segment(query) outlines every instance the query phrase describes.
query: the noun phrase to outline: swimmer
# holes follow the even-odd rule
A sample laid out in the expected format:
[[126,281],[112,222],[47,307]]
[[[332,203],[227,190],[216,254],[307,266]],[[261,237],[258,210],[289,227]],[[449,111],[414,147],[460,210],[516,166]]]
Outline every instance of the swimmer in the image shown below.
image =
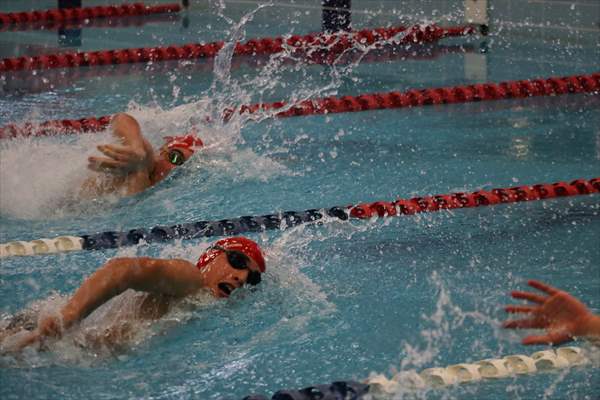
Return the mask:
[[142,134],[139,124],[131,115],[121,113],[114,116],[111,122],[113,133],[120,143],[98,145],[97,149],[106,156],[92,156],[88,158],[88,169],[101,174],[100,176],[88,178],[81,187],[80,197],[91,198],[112,193],[124,196],[135,195],[156,184],[166,177],[174,168],[181,165],[191,157],[195,150],[203,146],[202,140],[193,134],[182,136],[166,137],[164,145],[156,153],[148,141]]
[[528,300],[534,305],[510,305],[505,307],[505,311],[509,313],[522,313],[527,314],[527,318],[505,321],[502,327],[512,329],[545,329],[547,334],[526,336],[521,342],[526,345],[541,344],[549,344],[556,345],[579,338],[584,338],[600,344],[600,316],[592,313],[587,307],[571,294],[535,280],[529,280],[528,285],[543,292],[547,295],[521,291],[512,291],[512,298]]
[[[156,259],[143,257],[131,258],[115,258],[110,260],[88,277],[56,315],[43,316],[37,324],[33,323],[35,316],[27,316],[27,311],[17,313],[0,334],[0,344],[9,336],[19,333],[17,343],[12,342],[9,346],[2,346],[6,352],[17,352],[28,346],[37,344],[41,349],[48,338],[59,338],[69,329],[75,326],[103,304],[129,289],[144,293],[145,297],[140,303],[136,314],[139,320],[146,321],[156,320],[166,314],[177,301],[204,290],[218,298],[228,298],[234,290],[246,285],[256,285],[261,282],[261,275],[267,269],[261,248],[253,241],[244,237],[232,237],[217,241],[202,254],[196,264],[182,259]],[[105,338],[115,344],[124,339],[125,332],[104,332]]]

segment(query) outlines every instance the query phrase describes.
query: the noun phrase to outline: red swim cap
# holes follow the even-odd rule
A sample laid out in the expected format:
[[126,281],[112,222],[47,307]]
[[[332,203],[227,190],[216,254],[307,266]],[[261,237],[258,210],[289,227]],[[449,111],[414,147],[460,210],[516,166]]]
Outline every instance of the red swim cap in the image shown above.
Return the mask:
[[[216,242],[211,246],[217,246],[227,250],[235,250],[241,252],[256,262],[259,267],[260,272],[264,273],[266,269],[265,261],[261,250],[257,243],[245,237],[229,237]],[[204,268],[209,263],[223,251],[209,247],[200,257],[196,265],[200,269]]]
[[191,133],[184,136],[168,136],[164,137],[165,143],[168,149],[171,149],[176,147],[188,149],[193,152],[196,148],[198,149],[203,147],[204,145],[202,140],[194,134]]

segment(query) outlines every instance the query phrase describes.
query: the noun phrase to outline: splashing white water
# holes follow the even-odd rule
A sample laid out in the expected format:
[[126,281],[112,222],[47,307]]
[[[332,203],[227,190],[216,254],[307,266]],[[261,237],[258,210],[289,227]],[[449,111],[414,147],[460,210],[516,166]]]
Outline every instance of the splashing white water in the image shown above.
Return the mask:
[[9,216],[17,218],[28,219],[46,218],[50,216],[63,216],[57,210],[64,206],[65,202],[73,198],[87,176],[86,159],[94,152],[96,142],[106,136],[100,135],[94,137],[82,135],[61,142],[51,139],[36,139],[30,138],[5,142],[0,145],[0,210],[0,216]]
[[[222,114],[223,110],[271,96],[276,90],[287,87],[284,64],[295,59],[291,49],[271,56],[268,62],[253,78],[233,79],[231,75],[231,64],[236,42],[245,39],[245,29],[256,14],[272,4],[266,3],[258,6],[243,16],[238,23],[223,15],[226,3],[218,2],[219,15],[230,27],[230,33],[227,43],[215,58],[213,82],[208,92],[193,102],[166,110],[155,104],[141,105],[131,102],[126,110],[138,120],[144,133],[155,146],[162,145],[162,137],[197,130],[207,146],[191,161],[201,168],[207,168],[238,181],[258,179],[266,182],[281,174],[290,174],[286,167],[264,155],[260,155],[249,148],[239,148],[245,144],[241,131],[251,121],[261,121],[272,117],[272,113],[267,112],[249,116],[235,113],[225,124]],[[90,204],[79,204],[75,197],[77,190],[90,173],[86,168],[86,158],[96,152],[95,145],[113,140],[106,131],[104,134],[82,135],[66,138],[19,139],[3,143],[0,148],[0,215],[23,219],[34,219],[65,216],[73,212],[80,213],[88,208]],[[289,104],[302,100],[335,93],[345,77],[350,76],[354,67],[359,64],[362,56],[375,47],[360,46],[352,50],[360,54],[349,64],[345,65],[335,62],[324,70],[320,77],[308,79],[305,68],[298,69],[305,78],[302,83],[294,87]],[[107,205],[114,204],[117,198],[107,198]]]

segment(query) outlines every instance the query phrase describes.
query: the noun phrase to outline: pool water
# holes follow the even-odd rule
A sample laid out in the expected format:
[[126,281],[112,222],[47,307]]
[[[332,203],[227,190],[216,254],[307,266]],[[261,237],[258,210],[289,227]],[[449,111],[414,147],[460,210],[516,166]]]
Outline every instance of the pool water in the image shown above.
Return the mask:
[[[94,145],[111,140],[108,133],[0,140],[0,242],[116,230],[300,210],[425,195],[596,177],[600,175],[600,96],[588,94],[278,119],[265,115],[255,120],[239,117],[223,125],[216,117],[223,108],[249,103],[557,76],[597,73],[600,45],[597,23],[600,6],[594,1],[522,3],[490,0],[490,36],[447,39],[431,45],[397,50],[378,60],[336,65],[308,65],[281,57],[226,59],[177,63],[5,74],[1,79],[0,124],[130,112],[155,146],[163,136],[197,126],[208,147],[155,188],[133,198],[74,201],[68,196],[85,176],[85,158],[94,153]],[[346,379],[363,380],[372,372],[389,374],[395,370],[421,369],[512,354],[528,354],[545,346],[525,347],[519,343],[524,334],[500,329],[510,289],[524,289],[527,279],[541,279],[575,294],[595,312],[600,312],[600,197],[595,195],[395,218],[346,222],[330,220],[287,230],[248,234],[266,249],[268,271],[259,288],[239,291],[225,302],[198,297],[182,305],[157,324],[138,327],[138,335],[123,349],[82,349],[70,335],[46,352],[27,351],[21,358],[0,357],[0,398],[231,398]],[[321,9],[308,1],[278,3],[259,9],[253,2],[199,2],[184,15],[138,27],[82,29],[80,50],[150,46],[319,32]],[[99,266],[113,256],[179,257],[194,260],[212,241],[205,239],[110,250],[0,260],[0,312],[5,318],[43,298],[45,307],[53,308]],[[584,367],[422,391],[402,391],[396,398],[505,399],[593,399],[600,391],[600,369],[597,363]],[[355,29],[434,21],[442,25],[462,25],[462,1],[429,1],[423,2],[353,1],[352,23]],[[1,57],[41,54],[73,49],[60,46],[56,31],[2,32]],[[22,10],[25,2],[3,1],[2,11]],[[135,299],[130,292],[107,309],[130,305]],[[38,1],[34,8],[53,7],[54,1]],[[100,310],[94,321],[107,322],[106,310]]]

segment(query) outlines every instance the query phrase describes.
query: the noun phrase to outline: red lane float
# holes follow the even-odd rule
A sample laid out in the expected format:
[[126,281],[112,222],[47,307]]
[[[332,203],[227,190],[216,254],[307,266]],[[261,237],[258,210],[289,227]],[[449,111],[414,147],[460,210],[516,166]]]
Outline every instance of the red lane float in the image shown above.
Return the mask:
[[[572,93],[600,93],[600,72],[589,75],[581,75],[528,80],[510,81],[440,88],[413,90],[397,92],[366,94],[356,96],[330,97],[322,99],[307,100],[291,106],[282,101],[265,104],[244,105],[237,109],[225,109],[222,116],[226,121],[236,112],[243,114],[250,114],[260,112],[271,112],[278,117],[306,116],[310,115],[425,106],[430,105],[449,104],[545,96],[554,96]],[[55,120],[43,122],[39,124],[9,125],[0,128],[0,138],[8,138],[22,136],[44,136],[59,133],[95,132],[105,129],[109,123],[111,116],[103,116],[98,118],[92,117],[75,120]]]
[[149,6],[142,3],[133,3],[120,5],[88,7],[52,9],[48,10],[22,12],[0,13],[0,29],[4,28],[11,25],[35,25],[44,22],[51,24],[55,24],[79,21],[89,20],[97,18],[108,18],[138,16],[154,14],[180,12],[181,6],[176,3],[152,6]]
[[600,193],[600,178],[587,179],[578,179],[571,182],[558,182],[550,184],[538,184],[530,186],[521,186],[509,188],[500,188],[487,191],[483,190],[467,193],[462,192],[404,199],[399,199],[392,202],[381,201],[372,203],[365,203],[350,207],[350,217],[364,219],[375,217],[384,217],[395,216],[462,208],[470,208],[500,204],[549,199],[553,198]]
[[[122,64],[100,69],[80,68],[46,70],[34,75],[27,71],[18,71],[8,75],[4,88],[0,87],[0,95],[15,91],[29,93],[38,93],[72,85],[74,80],[121,76],[126,76],[134,74],[172,72],[175,67],[180,74],[213,72],[214,64],[210,62],[196,62],[183,65],[176,65],[177,61],[166,61],[149,66],[145,64]],[[388,45],[378,49],[370,51],[366,54],[361,51],[347,51],[334,57],[336,65],[343,65],[360,62],[360,64],[405,60],[432,60],[448,54],[455,54],[476,53],[477,47],[470,44],[448,45],[436,43],[424,45],[416,51],[414,45],[407,49],[402,45]],[[268,54],[263,56],[241,57],[234,57],[231,62],[231,70],[246,67],[258,68],[271,62]],[[315,57],[312,52],[304,57],[287,58],[277,61],[279,65],[317,64],[328,63],[321,57]],[[14,81],[15,89],[10,87]],[[333,53],[329,52],[327,58]]]
[[[238,113],[255,113],[259,111],[267,111],[274,112],[277,117],[307,116],[308,115],[338,113],[425,106],[430,105],[449,104],[545,96],[553,96],[571,93],[600,92],[600,73],[593,74],[530,80],[508,81],[497,83],[490,83],[426,89],[414,89],[404,92],[373,93],[354,96],[331,97],[313,100],[306,100],[294,105],[289,105],[284,102],[248,105],[240,107]],[[229,118],[235,110],[229,109],[224,112],[225,118]]]
[[22,24],[0,25],[0,32],[7,31],[13,32],[17,31],[38,30],[76,29],[89,28],[113,28],[140,27],[148,24],[174,21],[179,19],[179,15],[173,14],[150,14],[152,15],[133,16],[129,16],[122,18],[114,18],[88,19],[76,21],[46,21],[36,22],[29,24]]
[[0,128],[0,139],[14,137],[41,136],[48,136],[56,134],[74,134],[82,132],[98,132],[106,128],[109,124],[112,117],[111,115],[97,117],[91,117],[79,119],[50,120],[38,124],[26,123],[20,126],[10,125]]
[[[390,41],[399,44],[429,43],[447,37],[470,35],[476,32],[474,27],[463,27],[441,28],[435,25],[417,25],[409,28],[399,27],[368,29],[350,33],[295,35],[288,38],[272,38],[252,39],[244,43],[237,43],[234,51],[234,55],[255,55],[279,53],[287,49],[294,53],[305,53],[309,51],[321,50],[325,53],[329,51],[338,54],[346,49],[364,46],[383,45]],[[0,60],[0,72],[24,70],[34,70],[56,68],[70,68],[84,66],[91,66],[177,60],[195,59],[207,57],[214,57],[225,44],[221,41],[204,44],[191,44],[163,47],[121,49],[86,52],[73,52],[30,57],[26,56],[22,57],[8,58]],[[399,33],[404,33],[402,37],[394,40]]]

